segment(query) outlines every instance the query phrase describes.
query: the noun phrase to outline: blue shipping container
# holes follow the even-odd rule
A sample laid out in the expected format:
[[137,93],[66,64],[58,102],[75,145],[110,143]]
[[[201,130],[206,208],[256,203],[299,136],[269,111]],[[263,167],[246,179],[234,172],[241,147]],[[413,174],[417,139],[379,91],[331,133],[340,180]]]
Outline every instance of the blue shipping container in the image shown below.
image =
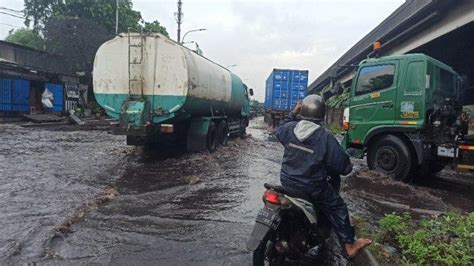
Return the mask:
[[264,105],[266,109],[278,111],[290,111],[296,104],[300,100],[307,96],[308,70],[274,69],[266,81],[265,92],[265,101]]

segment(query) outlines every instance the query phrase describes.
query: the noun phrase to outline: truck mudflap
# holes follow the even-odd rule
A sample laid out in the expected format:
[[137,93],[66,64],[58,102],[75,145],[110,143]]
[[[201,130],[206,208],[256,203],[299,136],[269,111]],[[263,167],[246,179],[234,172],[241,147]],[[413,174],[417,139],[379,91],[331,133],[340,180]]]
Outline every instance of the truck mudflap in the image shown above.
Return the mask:
[[118,123],[112,125],[112,134],[119,135],[145,136],[151,133],[151,128],[147,126],[150,124],[150,106],[149,102],[140,100],[127,100],[122,103],[119,119]]
[[212,117],[201,117],[192,119],[188,132],[187,139],[187,147],[188,151],[201,151],[206,150],[206,145],[207,137],[209,126],[212,120]]

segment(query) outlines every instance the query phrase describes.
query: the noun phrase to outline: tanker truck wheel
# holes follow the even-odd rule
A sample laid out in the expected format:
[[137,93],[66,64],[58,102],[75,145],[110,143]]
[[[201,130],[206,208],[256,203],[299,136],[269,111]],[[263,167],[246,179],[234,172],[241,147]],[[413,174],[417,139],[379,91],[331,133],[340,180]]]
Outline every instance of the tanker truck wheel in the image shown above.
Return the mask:
[[246,128],[248,125],[248,118],[243,118],[240,120],[239,133],[239,137],[241,138],[245,138],[247,136],[246,132]]
[[228,130],[228,126],[226,121],[224,120],[220,122],[217,128],[217,132],[218,142],[219,144],[224,146],[227,145],[228,137],[229,135]]
[[206,141],[206,146],[209,152],[212,153],[216,150],[217,144],[217,132],[216,127],[214,122],[211,122],[208,129]]

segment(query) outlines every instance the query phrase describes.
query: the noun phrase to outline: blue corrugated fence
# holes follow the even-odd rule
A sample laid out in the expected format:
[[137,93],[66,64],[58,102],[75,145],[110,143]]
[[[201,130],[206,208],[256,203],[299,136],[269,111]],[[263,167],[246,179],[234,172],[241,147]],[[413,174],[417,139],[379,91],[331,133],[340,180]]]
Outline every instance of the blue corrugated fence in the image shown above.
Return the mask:
[[12,80],[12,111],[15,112],[29,112],[29,106],[30,86],[30,82],[27,80]]
[[11,80],[7,79],[0,79],[0,111],[5,112],[11,112],[12,110],[12,105],[11,84]]
[[30,83],[28,80],[10,79],[0,79],[0,111],[5,112],[29,112],[29,103],[30,87]]
[[61,112],[63,111],[64,101],[64,90],[63,85],[60,84],[46,83],[45,86],[53,95],[53,106],[52,110],[56,112]]

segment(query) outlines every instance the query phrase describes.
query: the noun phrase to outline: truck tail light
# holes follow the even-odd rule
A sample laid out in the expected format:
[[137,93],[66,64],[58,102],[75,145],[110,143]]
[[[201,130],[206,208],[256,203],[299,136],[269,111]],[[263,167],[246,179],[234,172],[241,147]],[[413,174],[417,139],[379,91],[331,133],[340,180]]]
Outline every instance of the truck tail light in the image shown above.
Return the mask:
[[349,108],[345,108],[343,114],[343,129],[345,130],[349,130],[350,125],[349,120],[349,110],[350,110]]

